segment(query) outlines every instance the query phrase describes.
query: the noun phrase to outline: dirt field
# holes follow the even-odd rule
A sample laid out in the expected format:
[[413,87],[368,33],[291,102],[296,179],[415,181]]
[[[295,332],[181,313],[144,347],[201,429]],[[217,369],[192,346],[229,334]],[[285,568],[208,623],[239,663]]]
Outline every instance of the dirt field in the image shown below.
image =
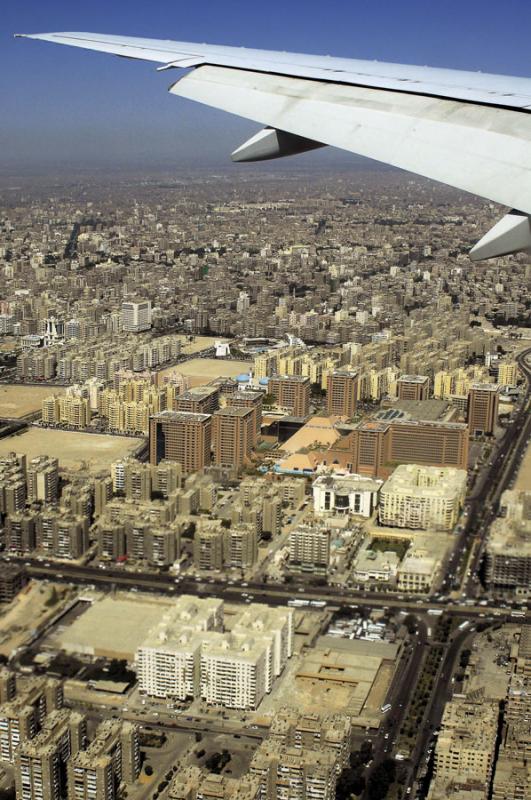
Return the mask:
[[189,342],[187,336],[182,336],[181,341],[182,353],[189,354],[194,354],[209,347],[213,347],[216,341],[223,340],[221,337],[193,336],[193,341]]
[[165,370],[161,370],[160,377],[172,372],[177,372],[190,377],[190,382],[192,386],[196,386],[201,385],[221,376],[226,377],[235,377],[243,373],[248,373],[251,363],[244,361],[227,361],[215,359],[191,359],[191,360]]
[[[55,588],[39,583],[30,583],[17,597],[14,601],[0,610],[0,655],[9,656],[13,650],[22,645],[28,638],[32,630],[38,627],[46,618],[54,615],[60,607],[60,602],[63,597],[67,597],[69,592],[66,587],[58,584]],[[52,595],[54,591],[57,602],[49,604]]]
[[59,387],[39,386],[5,385],[0,385],[0,417],[14,418],[18,419],[40,410],[43,399],[53,394],[56,395],[64,394],[64,389]]
[[32,427],[22,433],[0,440],[0,456],[13,452],[25,454],[29,459],[41,455],[47,455],[58,458],[60,467],[70,470],[80,469],[85,463],[89,471],[94,474],[109,466],[114,461],[134,452],[141,443],[139,439],[95,434],[88,434]]
[[526,453],[520,467],[515,485],[515,490],[524,490],[531,491],[531,444],[527,448]]

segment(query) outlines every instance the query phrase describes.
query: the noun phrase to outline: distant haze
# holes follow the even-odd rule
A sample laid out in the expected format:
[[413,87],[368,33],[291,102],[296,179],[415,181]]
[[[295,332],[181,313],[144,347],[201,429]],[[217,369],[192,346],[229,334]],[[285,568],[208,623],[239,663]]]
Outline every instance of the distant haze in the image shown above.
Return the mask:
[[[333,4],[304,0],[270,0],[266,5],[240,0],[206,0],[194,3],[167,1],[152,3],[136,0],[97,0],[85,5],[62,0],[27,0],[22,4],[5,1],[0,22],[0,170],[18,169],[129,166],[156,167],[221,166],[240,171],[246,167],[230,165],[230,152],[259,127],[254,124],[168,95],[170,75],[156,72],[154,63],[128,60],[51,44],[12,39],[14,32],[85,31],[178,39],[450,67],[531,76],[531,53],[527,36],[531,26],[531,4],[526,0],[473,0],[428,4],[424,0],[378,1],[371,3],[337,0]],[[353,164],[353,156],[327,150],[299,157],[293,163],[334,167]]]

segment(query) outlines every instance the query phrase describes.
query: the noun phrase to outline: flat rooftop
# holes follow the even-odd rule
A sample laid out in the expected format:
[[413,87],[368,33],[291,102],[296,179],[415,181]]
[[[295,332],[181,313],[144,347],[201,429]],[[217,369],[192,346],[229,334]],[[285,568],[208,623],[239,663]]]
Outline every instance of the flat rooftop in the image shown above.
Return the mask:
[[147,637],[151,630],[158,624],[165,613],[173,607],[175,601],[148,597],[135,598],[124,594],[113,597],[105,597],[95,602],[65,630],[59,630],[52,638],[51,644],[67,652],[83,654],[95,657],[119,658],[132,661],[137,649]]

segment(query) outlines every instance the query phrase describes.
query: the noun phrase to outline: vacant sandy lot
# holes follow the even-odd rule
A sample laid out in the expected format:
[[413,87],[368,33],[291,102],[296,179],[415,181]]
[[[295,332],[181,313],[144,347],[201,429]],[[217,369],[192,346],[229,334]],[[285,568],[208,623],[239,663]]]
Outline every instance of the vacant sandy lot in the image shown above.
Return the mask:
[[515,485],[515,490],[524,490],[531,491],[531,445],[527,447],[526,453],[520,467]]
[[187,354],[193,354],[214,346],[216,341],[225,341],[220,337],[194,336],[192,342],[188,341],[188,336],[181,336],[181,352]]
[[[9,605],[3,606],[0,610],[0,655],[9,656],[13,650],[25,643],[33,630],[43,623],[46,618],[55,615],[60,607],[60,601],[68,597],[69,591],[65,586],[59,585],[54,587],[38,582],[31,582]],[[57,602],[53,602],[53,594]]]
[[0,385],[0,417],[15,418],[21,418],[27,415],[41,410],[42,400],[52,394],[57,395],[64,394],[65,389],[59,387],[39,386],[5,385]]
[[161,377],[172,372],[177,372],[189,377],[192,386],[201,385],[221,376],[226,377],[235,377],[243,373],[248,373],[251,366],[251,362],[241,361],[230,361],[214,359],[204,359],[196,358],[159,372]]
[[91,473],[97,473],[117,459],[132,453],[140,446],[141,440],[133,438],[63,431],[32,427],[22,433],[0,440],[0,456],[13,452],[25,454],[29,459],[41,455],[47,455],[58,458],[60,467],[70,470],[80,469],[85,464]]

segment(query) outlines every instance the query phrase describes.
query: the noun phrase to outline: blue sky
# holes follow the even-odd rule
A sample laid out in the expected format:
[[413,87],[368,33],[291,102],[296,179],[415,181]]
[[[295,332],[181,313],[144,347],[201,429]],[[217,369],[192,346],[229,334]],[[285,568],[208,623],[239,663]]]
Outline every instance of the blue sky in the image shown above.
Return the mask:
[[[168,95],[167,88],[171,81],[167,74],[156,73],[154,63],[138,62],[43,43],[12,39],[13,32],[90,31],[165,38],[345,56],[531,76],[531,50],[528,39],[531,28],[531,1],[527,0],[331,0],[322,3],[311,0],[150,0],[93,0],[89,3],[61,0],[3,0],[0,22],[0,168],[59,166],[153,166],[167,164],[170,168],[192,164],[229,165],[228,153],[258,126]],[[319,159],[321,164],[338,156],[320,153],[302,156],[300,162]]]

